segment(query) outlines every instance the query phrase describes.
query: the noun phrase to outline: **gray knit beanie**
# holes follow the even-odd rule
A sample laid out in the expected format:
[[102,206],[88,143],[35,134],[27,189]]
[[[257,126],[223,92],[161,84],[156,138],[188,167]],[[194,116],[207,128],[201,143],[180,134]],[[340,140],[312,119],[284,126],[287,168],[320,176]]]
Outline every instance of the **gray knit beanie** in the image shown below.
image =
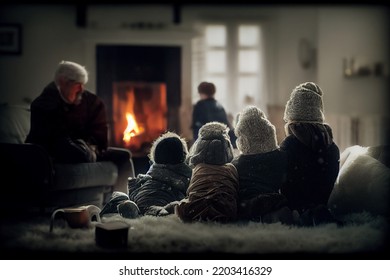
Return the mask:
[[319,86],[312,82],[308,82],[298,85],[292,92],[290,98],[287,103],[285,108],[284,119],[287,122],[308,122],[323,123],[324,119],[322,94],[322,90]]
[[238,148],[242,154],[256,154],[269,152],[274,150],[278,148],[276,136],[276,132],[275,128],[260,109],[254,106],[249,106],[240,113],[238,117],[238,121],[235,128],[235,134],[237,137],[236,143]]
[[191,148],[189,152],[189,165],[193,167],[200,163],[203,163],[217,165],[221,165],[225,164],[229,162],[233,159],[233,148],[228,134],[229,128],[225,124],[217,122],[209,122],[201,127],[198,134],[198,138],[195,142]]

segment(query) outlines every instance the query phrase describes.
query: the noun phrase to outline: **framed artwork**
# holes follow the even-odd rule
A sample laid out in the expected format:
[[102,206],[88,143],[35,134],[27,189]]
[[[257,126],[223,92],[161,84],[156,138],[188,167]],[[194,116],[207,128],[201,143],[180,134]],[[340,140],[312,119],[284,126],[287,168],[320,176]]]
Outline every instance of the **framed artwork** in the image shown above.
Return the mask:
[[12,24],[0,23],[0,54],[14,54],[18,55],[21,54],[22,43],[22,39],[21,32],[22,32],[20,24]]

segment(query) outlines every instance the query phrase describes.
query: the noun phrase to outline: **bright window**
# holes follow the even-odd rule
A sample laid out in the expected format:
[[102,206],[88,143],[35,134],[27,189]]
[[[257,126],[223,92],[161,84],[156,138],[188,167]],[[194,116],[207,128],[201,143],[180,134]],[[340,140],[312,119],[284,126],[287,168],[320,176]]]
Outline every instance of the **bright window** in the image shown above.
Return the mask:
[[259,32],[259,28],[258,26],[250,25],[240,25],[238,30],[239,36],[239,45],[241,46],[256,47],[258,44]]
[[226,71],[226,51],[222,50],[211,50],[206,52],[206,68],[208,73],[225,73]]
[[239,72],[242,73],[257,73],[258,69],[259,60],[258,51],[256,50],[240,50],[239,53]]
[[225,47],[226,45],[226,26],[222,25],[207,25],[205,29],[206,45],[212,47]]
[[238,86],[239,90],[238,93],[239,97],[240,97],[238,101],[242,104],[249,103],[253,103],[254,101],[255,96],[258,92],[258,79],[255,77],[240,77],[238,81]]
[[263,88],[262,82],[263,82],[261,69],[262,53],[262,40],[260,26],[259,24],[242,24],[231,22],[224,24],[215,24],[205,25],[203,31],[204,37],[200,36],[193,41],[193,103],[200,99],[197,93],[197,85],[202,81],[213,82],[216,86],[216,99],[222,103],[228,114],[235,116],[247,105],[253,105],[263,107],[264,103],[263,95],[266,94],[259,90]]

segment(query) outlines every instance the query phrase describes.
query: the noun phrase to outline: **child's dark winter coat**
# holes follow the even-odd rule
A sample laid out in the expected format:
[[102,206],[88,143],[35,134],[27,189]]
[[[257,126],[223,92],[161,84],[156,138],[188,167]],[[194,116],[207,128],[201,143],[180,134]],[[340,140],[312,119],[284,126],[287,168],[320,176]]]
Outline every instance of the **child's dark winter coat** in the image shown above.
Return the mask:
[[281,145],[281,149],[287,152],[288,156],[288,172],[287,181],[282,185],[281,192],[288,198],[290,207],[301,212],[305,210],[316,206],[320,204],[327,205],[328,200],[333,189],[339,170],[339,149],[332,139],[332,132],[330,127],[325,124],[298,123],[290,124],[287,128],[291,134],[285,138]]
[[279,193],[280,188],[286,177],[287,171],[287,154],[279,150],[277,143],[275,128],[267,119],[262,111],[254,106],[249,106],[242,111],[238,117],[238,121],[235,129],[235,133],[237,137],[237,146],[241,154],[234,159],[232,163],[237,169],[239,176],[239,219],[261,219],[262,216],[270,212],[275,211],[288,204],[285,197]]
[[287,152],[288,158],[288,171],[287,180],[282,186],[281,191],[287,198],[291,207],[298,210],[301,213],[308,209],[314,208],[319,205],[327,205],[328,200],[334,186],[339,170],[339,161],[340,155],[338,147],[333,141],[332,131],[329,125],[325,124],[324,120],[322,96],[322,91],[316,83],[308,82],[296,87],[292,92],[289,100],[286,105],[284,117],[286,124],[285,128],[287,136],[280,145],[282,151]]
[[[107,203],[106,213],[115,213],[118,205],[129,199],[137,205],[141,215],[164,215],[173,214],[175,204],[186,196],[186,192],[192,175],[192,170],[185,162],[188,152],[187,143],[175,133],[167,132],[155,140],[151,148],[149,156],[152,164],[146,174],[140,174],[135,178],[128,178],[128,194],[118,194]],[[119,213],[123,216],[123,213]]]
[[153,163],[146,174],[139,174],[136,179],[132,184],[129,184],[129,198],[137,204],[142,214],[153,214],[149,208],[152,206],[159,206],[163,207],[174,201],[179,201],[184,198],[185,198],[187,189],[188,188],[192,172],[191,168],[186,163],[172,164],[163,164]]
[[237,169],[239,176],[239,185],[240,183],[239,193],[240,201],[244,201],[252,198],[260,194],[269,193],[278,193],[282,184],[286,178],[287,172],[287,154],[277,149],[270,152],[250,155],[246,155],[242,154],[236,157],[232,162],[232,163]]
[[129,180],[129,198],[137,204],[142,214],[159,215],[161,211],[168,214],[162,207],[166,206],[170,203],[181,200],[185,197],[192,173],[191,169],[185,162],[188,152],[187,143],[175,133],[171,132],[167,132],[155,140],[151,148],[149,156],[152,164],[146,174],[139,174],[135,180]]

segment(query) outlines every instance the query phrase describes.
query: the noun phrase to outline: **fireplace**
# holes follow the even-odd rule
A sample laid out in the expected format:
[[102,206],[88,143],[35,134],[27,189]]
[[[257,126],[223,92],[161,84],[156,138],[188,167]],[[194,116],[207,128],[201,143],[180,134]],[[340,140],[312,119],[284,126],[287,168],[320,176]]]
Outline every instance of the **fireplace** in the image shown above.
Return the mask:
[[181,103],[181,47],[177,46],[121,45],[96,45],[97,93],[103,100],[106,105],[109,125],[109,146],[128,148],[132,154],[137,174],[147,172],[149,164],[147,156],[154,140],[165,131],[169,130],[180,134],[179,110]]
[[113,135],[112,144],[116,146],[128,148],[135,157],[143,156],[148,153],[151,143],[158,137],[167,130],[167,115],[166,86],[164,83],[155,83],[135,82],[130,81],[126,82],[114,82],[113,86],[112,105],[113,123]]

